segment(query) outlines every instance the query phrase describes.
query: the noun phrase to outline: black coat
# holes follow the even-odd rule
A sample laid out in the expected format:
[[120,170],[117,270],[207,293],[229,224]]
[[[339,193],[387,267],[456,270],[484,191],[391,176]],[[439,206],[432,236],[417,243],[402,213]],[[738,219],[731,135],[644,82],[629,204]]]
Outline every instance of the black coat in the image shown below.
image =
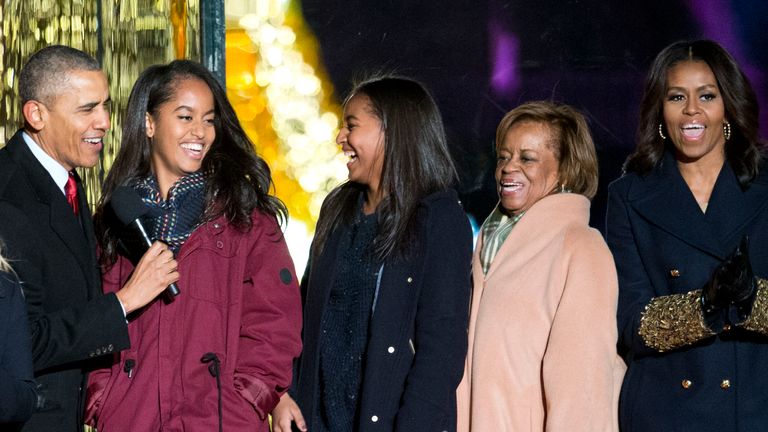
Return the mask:
[[82,185],[77,181],[81,212],[79,218],[74,215],[64,195],[29,149],[18,131],[0,152],[0,237],[5,243],[7,256],[19,277],[25,294],[30,326],[35,376],[47,401],[44,411],[34,414],[23,431],[69,431],[82,430],[83,405],[87,371],[96,366],[94,360],[103,355],[127,348],[129,344],[126,321],[115,294],[104,295],[101,291],[101,278],[96,258],[96,243],[90,214]]
[[[455,391],[461,379],[467,347],[468,312],[471,286],[470,268],[472,249],[471,227],[453,190],[433,194],[423,200],[416,214],[419,228],[414,252],[408,261],[387,260],[384,265],[373,314],[370,323],[367,350],[364,358],[359,420],[356,430],[362,432],[387,431],[454,431],[456,427],[456,406]],[[318,392],[319,343],[322,318],[334,277],[335,262],[340,254],[339,241],[347,227],[339,227],[329,236],[322,254],[313,261],[308,269],[308,283],[302,284],[305,299],[303,340],[304,350],[300,358],[292,392],[308,424],[309,431],[313,430],[312,419]]]
[[0,430],[16,430],[16,426],[7,423],[19,423],[27,420],[32,414],[35,408],[37,399],[33,377],[29,335],[26,310],[20,288],[13,275],[0,271]]
[[620,400],[620,424],[622,431],[756,431],[768,429],[768,337],[737,328],[688,346],[661,353],[645,345],[638,333],[641,313],[653,297],[685,293],[702,288],[718,264],[736,248],[744,234],[750,237],[749,253],[755,276],[768,278],[768,178],[766,166],[746,190],[742,190],[731,168],[726,162],[715,184],[706,213],[702,213],[679,171],[673,155],[668,152],[659,166],[645,177],[630,173],[610,185],[607,222],[607,242],[615,258],[619,280],[619,302],[618,307],[619,347],[628,363]]

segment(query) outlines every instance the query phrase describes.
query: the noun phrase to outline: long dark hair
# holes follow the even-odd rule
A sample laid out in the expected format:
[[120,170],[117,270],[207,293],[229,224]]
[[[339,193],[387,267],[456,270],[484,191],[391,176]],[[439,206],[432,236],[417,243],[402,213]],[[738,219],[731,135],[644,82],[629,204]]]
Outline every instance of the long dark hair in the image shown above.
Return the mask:
[[256,209],[275,216],[282,222],[287,216],[287,211],[283,203],[269,193],[273,184],[269,167],[256,153],[253,144],[244,131],[221,85],[204,66],[190,60],[177,60],[165,65],[151,66],[141,74],[133,87],[123,121],[121,146],[114,163],[105,181],[94,219],[96,230],[102,249],[102,262],[107,265],[115,263],[117,239],[113,229],[114,223],[105,206],[117,186],[131,185],[139,180],[151,175],[151,147],[146,132],[146,114],[156,115],[159,107],[173,98],[180,82],[187,79],[198,79],[207,84],[214,96],[215,108],[215,139],[202,164],[202,171],[206,173],[205,201],[206,205],[205,220],[211,220],[223,215],[235,227],[242,230],[251,229],[251,212]]
[[[354,96],[360,94],[368,97],[371,111],[381,122],[384,135],[384,159],[380,186],[386,195],[377,209],[378,219],[378,228],[372,251],[378,259],[383,260],[391,256],[407,256],[416,230],[414,216],[420,200],[429,194],[449,188],[457,179],[456,171],[448,150],[444,128],[439,111],[432,97],[421,84],[411,79],[393,76],[386,76],[369,79],[355,86],[346,99],[345,104]],[[337,225],[351,223],[358,208],[360,194],[364,193],[365,186],[349,181],[336,188],[325,200],[317,226],[312,249],[312,255],[320,254],[329,235]]]
[[647,174],[661,161],[665,150],[665,141],[658,135],[658,125],[663,122],[663,103],[666,92],[668,70],[676,64],[686,61],[701,61],[706,63],[713,72],[723,98],[725,117],[731,125],[731,136],[725,146],[725,156],[736,174],[741,185],[746,186],[757,174],[761,157],[762,143],[758,135],[759,121],[759,110],[756,96],[747,78],[731,55],[716,42],[709,40],[675,42],[663,49],[654,60],[648,74],[640,107],[640,116],[637,137],[637,148],[628,158],[624,167],[625,171]]

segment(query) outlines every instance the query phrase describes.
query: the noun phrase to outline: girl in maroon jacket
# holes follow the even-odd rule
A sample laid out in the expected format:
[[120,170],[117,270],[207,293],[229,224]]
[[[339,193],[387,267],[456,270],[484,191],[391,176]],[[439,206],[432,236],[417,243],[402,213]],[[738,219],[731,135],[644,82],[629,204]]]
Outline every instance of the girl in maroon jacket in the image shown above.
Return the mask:
[[222,87],[202,65],[184,60],[151,67],[142,73],[131,92],[123,128],[122,146],[107,179],[95,218],[104,267],[104,290],[117,290],[133,271],[131,240],[109,205],[113,192],[120,186],[131,186],[149,210],[141,219],[151,238],[167,243],[178,259],[180,296],[156,300],[128,317],[131,348],[115,356],[112,366],[90,376],[87,420],[101,431],[269,431],[267,416],[291,382],[291,363],[300,351],[300,297],[292,262],[277,221],[287,214],[281,201],[267,194],[271,185],[270,171],[242,129]]

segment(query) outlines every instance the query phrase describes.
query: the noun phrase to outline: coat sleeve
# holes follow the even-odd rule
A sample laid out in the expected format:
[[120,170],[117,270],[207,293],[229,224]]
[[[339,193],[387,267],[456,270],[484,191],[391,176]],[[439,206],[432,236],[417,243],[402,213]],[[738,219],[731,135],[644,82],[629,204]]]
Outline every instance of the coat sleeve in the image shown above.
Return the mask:
[[19,286],[10,280],[13,276],[0,272],[0,327],[0,424],[8,422],[22,422],[27,420],[32,414],[36,406],[37,397],[33,375],[27,320],[24,303]]
[[300,294],[293,264],[282,233],[274,218],[260,215],[254,217],[254,225],[249,235],[258,235],[247,256],[240,336],[240,347],[234,374],[234,385],[237,390],[255,409],[261,418],[265,419],[291,384],[292,378],[292,362],[301,352],[301,317]]
[[81,296],[86,291],[83,287],[72,286],[72,300],[56,309],[53,299],[46,298],[46,286],[51,283],[66,284],[77,284],[86,282],[63,280],[52,272],[44,252],[48,245],[40,244],[22,213],[12,207],[0,203],[0,236],[5,244],[11,263],[21,282],[26,299],[32,343],[31,347],[35,371],[90,359],[95,349],[112,344],[117,352],[130,346],[127,327],[121,307],[115,294],[99,295],[89,300]]
[[696,342],[714,334],[705,323],[699,300],[701,291],[694,291],[683,294],[657,295],[648,275],[633,232],[626,202],[620,191],[612,185],[609,189],[609,199],[607,213],[607,243],[615,258],[619,284],[618,320],[620,353],[628,360],[635,356],[652,355]]
[[455,200],[446,200],[446,205],[431,209],[426,226],[426,237],[418,240],[426,242],[425,259],[422,276],[423,280],[416,313],[414,346],[415,354],[396,419],[395,431],[407,432],[425,430],[455,430],[456,389],[462,377],[467,347],[467,329],[471,284],[470,269],[472,249],[472,235],[468,220],[461,207]]
[[616,352],[617,333],[616,324],[616,313],[618,290],[618,282],[612,257],[600,235],[592,230],[570,233],[566,240],[572,244],[567,250],[563,291],[556,309],[543,362],[543,383],[546,408],[546,430],[559,431],[618,431],[617,415],[619,386],[624,372],[624,365]]
[[[86,396],[85,415],[85,424],[95,426],[101,411],[101,405],[105,391],[109,381],[112,376],[115,364],[119,362],[119,353],[114,353],[110,363],[105,362],[104,367],[93,370],[88,375],[88,380]],[[128,279],[134,268],[132,264],[124,257],[118,255],[117,262],[108,269],[102,276],[102,288],[105,293],[117,292]]]

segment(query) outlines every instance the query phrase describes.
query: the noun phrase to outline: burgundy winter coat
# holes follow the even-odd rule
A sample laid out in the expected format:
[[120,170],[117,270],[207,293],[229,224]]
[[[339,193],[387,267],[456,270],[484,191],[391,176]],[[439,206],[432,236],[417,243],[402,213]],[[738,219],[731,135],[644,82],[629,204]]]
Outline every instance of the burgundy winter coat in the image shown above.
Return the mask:
[[[291,382],[292,361],[301,351],[301,323],[300,296],[293,265],[281,232],[274,218],[256,211],[252,216],[253,226],[249,232],[240,232],[221,218],[198,227],[178,252],[180,294],[171,304],[159,299],[129,316],[130,349],[117,354],[113,366],[90,375],[86,419],[101,431],[216,431],[219,423],[217,382],[201,358],[207,353],[214,353],[221,361],[221,387],[223,431],[269,431],[267,416]],[[104,291],[116,291],[128,278],[133,268],[127,259],[121,258],[103,277]]]

